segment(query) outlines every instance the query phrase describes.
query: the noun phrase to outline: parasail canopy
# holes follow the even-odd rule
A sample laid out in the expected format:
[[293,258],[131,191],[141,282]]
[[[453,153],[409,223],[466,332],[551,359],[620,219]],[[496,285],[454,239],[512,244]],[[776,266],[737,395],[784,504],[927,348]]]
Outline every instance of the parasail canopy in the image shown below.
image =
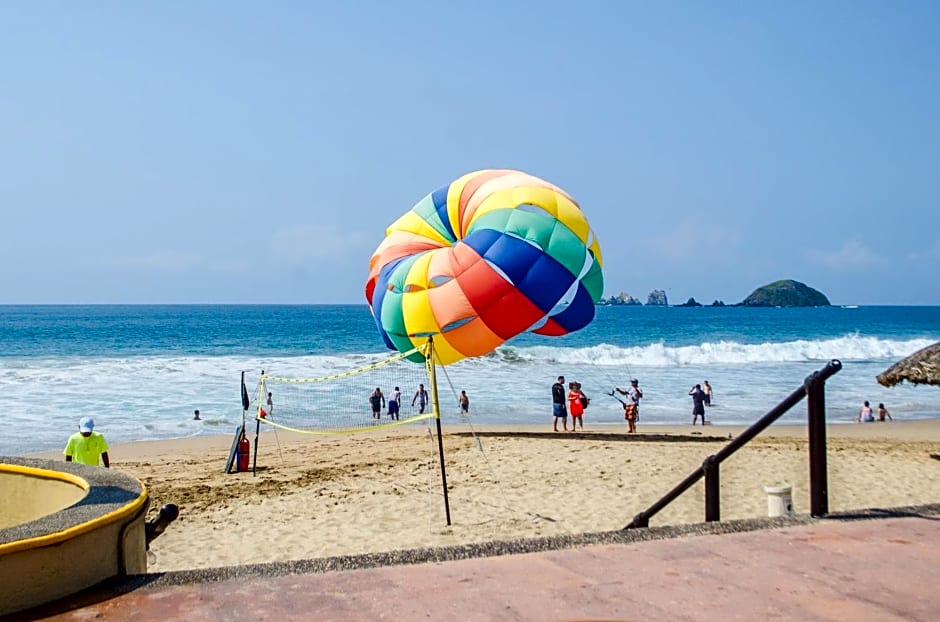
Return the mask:
[[485,170],[468,174],[425,197],[387,229],[387,236],[372,255],[365,293],[382,338],[389,348],[405,352],[433,336],[438,361],[444,364],[487,353],[523,331],[556,336],[582,329],[594,319],[595,303],[603,294],[602,258],[599,245],[579,205],[565,191],[542,179],[515,170]]

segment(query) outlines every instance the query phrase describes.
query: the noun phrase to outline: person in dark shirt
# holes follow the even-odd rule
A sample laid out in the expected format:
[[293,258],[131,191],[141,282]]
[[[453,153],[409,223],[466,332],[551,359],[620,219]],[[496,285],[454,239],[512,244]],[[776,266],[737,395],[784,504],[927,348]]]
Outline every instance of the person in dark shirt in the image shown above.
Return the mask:
[[567,392],[565,386],[565,380],[564,376],[559,376],[555,384],[552,385],[553,419],[553,425],[554,431],[558,432],[558,420],[561,418],[564,431],[567,431]]
[[383,393],[378,386],[372,393],[369,398],[372,409],[372,417],[376,419],[381,419],[381,411],[385,406],[385,398]]
[[690,389],[689,394],[692,398],[693,404],[692,414],[693,416],[692,425],[695,425],[698,416],[700,415],[702,419],[702,425],[705,425],[705,407],[706,395],[699,384],[696,384]]

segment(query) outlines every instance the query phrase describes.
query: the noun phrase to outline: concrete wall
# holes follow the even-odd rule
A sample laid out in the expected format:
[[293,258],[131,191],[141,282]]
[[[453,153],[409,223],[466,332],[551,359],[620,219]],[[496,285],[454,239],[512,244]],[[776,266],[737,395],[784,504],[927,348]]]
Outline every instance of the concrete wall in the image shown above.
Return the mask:
[[[75,593],[115,576],[146,573],[145,515],[149,501],[145,487],[138,480],[114,470],[69,463],[0,457],[1,495],[6,490],[15,495],[23,509],[7,509],[0,512],[11,520],[32,514],[34,519],[6,526],[0,525],[0,616],[48,603]],[[45,511],[64,502],[76,489],[80,494],[69,506],[50,513]],[[47,492],[56,499],[42,501]]]
[[[4,597],[0,605],[0,616],[50,602],[77,592],[120,574],[122,559],[117,544],[121,539],[122,523],[113,523],[92,530],[52,546],[28,549],[0,557],[0,582],[3,586]],[[135,568],[136,572],[145,572],[145,551],[142,556],[144,561],[144,568]],[[143,525],[143,514],[137,522]]]

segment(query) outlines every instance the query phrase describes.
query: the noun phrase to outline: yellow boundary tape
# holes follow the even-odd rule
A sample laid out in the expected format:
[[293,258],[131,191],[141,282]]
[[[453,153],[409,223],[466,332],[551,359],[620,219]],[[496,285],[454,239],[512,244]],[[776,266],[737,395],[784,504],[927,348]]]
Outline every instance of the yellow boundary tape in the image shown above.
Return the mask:
[[[141,481],[137,480],[141,488],[141,494],[132,502],[102,516],[61,531],[4,544],[0,544],[0,555],[5,555],[27,550],[45,547],[58,544],[89,532],[95,529],[118,521],[139,511],[146,501],[148,496],[146,486]],[[18,465],[2,464],[0,470],[8,472],[30,475],[74,483],[76,479],[84,484],[83,488],[87,491],[91,486],[82,478],[64,472],[32,468]]]
[[309,378],[287,378],[262,374],[259,384],[255,420],[273,427],[297,433],[323,436],[364,433],[405,424],[411,422],[439,417],[436,412],[432,412],[386,423],[353,428],[345,428],[318,430],[310,430],[292,427],[269,420],[265,417],[260,417],[260,413],[264,406],[264,400],[267,380],[285,383],[304,383],[325,382],[350,377],[400,361],[420,351],[427,359],[427,352],[430,346],[428,342],[405,352],[399,353],[357,369],[333,375]]
[[402,425],[411,422],[429,419],[436,418],[436,414],[432,412],[420,415],[401,420],[397,420],[381,424],[355,428],[343,428],[323,430],[308,430],[291,427],[264,418],[256,417],[256,420],[274,427],[297,433],[323,436],[349,434],[365,433],[373,431]]
[[353,376],[367,371],[371,371],[390,364],[404,359],[416,353],[420,352],[426,355],[426,352],[422,352],[428,348],[427,344],[423,344],[410,350],[370,364],[351,371],[341,373],[327,376],[308,378],[290,378],[267,375],[262,375],[262,380],[269,380],[288,383],[308,383],[329,381]]

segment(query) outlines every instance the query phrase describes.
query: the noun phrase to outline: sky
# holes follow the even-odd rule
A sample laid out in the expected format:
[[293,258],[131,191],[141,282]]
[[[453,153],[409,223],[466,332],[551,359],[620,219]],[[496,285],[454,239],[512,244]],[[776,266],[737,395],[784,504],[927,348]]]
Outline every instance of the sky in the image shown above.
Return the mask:
[[627,292],[645,301],[651,289],[665,290],[672,304],[687,300],[738,302],[763,284],[791,277],[825,293],[834,304],[940,305],[940,3],[927,1],[729,2],[502,1],[52,2],[0,2],[0,211],[3,223],[1,304],[284,304],[363,303],[369,258],[391,223],[427,194],[470,171],[486,168],[517,168],[557,184],[577,199],[602,245],[606,296]]

